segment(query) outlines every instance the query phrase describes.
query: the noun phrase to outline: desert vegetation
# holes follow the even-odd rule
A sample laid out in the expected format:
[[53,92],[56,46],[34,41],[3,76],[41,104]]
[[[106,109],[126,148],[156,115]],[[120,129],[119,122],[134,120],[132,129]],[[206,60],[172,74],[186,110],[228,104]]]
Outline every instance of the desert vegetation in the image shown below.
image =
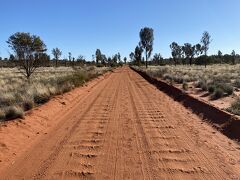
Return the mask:
[[[47,46],[39,36],[33,34],[22,32],[18,32],[11,35],[6,42],[8,45],[12,53],[9,58],[1,59],[0,66],[1,66],[0,73],[0,121],[12,119],[19,117],[23,117],[25,111],[29,110],[38,105],[47,102],[52,96],[62,94],[69,91],[74,88],[80,86],[85,82],[100,75],[114,67],[121,66],[123,63],[120,53],[107,58],[104,54],[102,54],[100,49],[97,49],[95,57],[93,54],[93,61],[86,61],[83,55],[79,55],[78,58],[73,57],[71,52],[68,52],[68,59],[61,59],[63,53],[58,47],[54,48],[51,52],[53,56],[53,60],[47,53]],[[124,58],[125,62],[126,64],[126,58]]]
[[0,120],[12,119],[18,117],[22,117],[24,112],[31,109],[35,106],[37,106],[46,102],[53,96],[62,94],[69,91],[74,88],[80,86],[85,82],[100,75],[109,70],[110,69],[106,67],[98,68],[93,66],[89,67],[81,68],[61,67],[57,68],[49,67],[44,67],[38,68],[32,76],[30,80],[26,79],[24,75],[16,68],[2,68],[0,72]]
[[164,66],[151,66],[147,69],[141,67],[140,69],[145,71],[153,77],[162,79],[173,85],[180,87],[186,91],[205,92],[204,96],[208,96],[210,101],[219,99],[224,97],[231,96],[237,100],[232,103],[231,107],[227,108],[227,110],[235,114],[240,114],[239,103],[240,79],[240,64],[234,65],[218,65],[210,65],[205,68],[204,66],[196,66],[198,65],[191,66],[187,65],[169,66],[170,65]]

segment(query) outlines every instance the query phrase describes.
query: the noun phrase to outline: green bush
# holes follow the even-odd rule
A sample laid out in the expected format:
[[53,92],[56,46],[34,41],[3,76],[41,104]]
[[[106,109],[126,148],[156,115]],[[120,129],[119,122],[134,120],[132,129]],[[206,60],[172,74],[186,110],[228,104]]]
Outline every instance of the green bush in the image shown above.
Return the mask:
[[195,84],[196,89],[197,88],[199,88],[203,90],[203,91],[207,91],[208,89],[207,84],[205,80],[201,80],[199,81]]
[[208,91],[210,94],[214,93],[216,87],[213,85],[209,85],[208,87]]
[[232,95],[234,90],[232,86],[227,84],[224,84],[223,87],[223,91],[228,95]]
[[222,97],[223,97],[224,93],[224,91],[220,88],[216,88],[214,92],[211,96],[212,101],[213,100],[216,100]]

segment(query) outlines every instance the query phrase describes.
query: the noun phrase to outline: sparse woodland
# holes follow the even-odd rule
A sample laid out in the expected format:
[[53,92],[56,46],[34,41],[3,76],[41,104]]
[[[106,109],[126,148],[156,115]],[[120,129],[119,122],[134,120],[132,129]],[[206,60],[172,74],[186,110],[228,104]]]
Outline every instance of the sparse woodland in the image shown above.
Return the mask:
[[0,74],[0,120],[9,119],[23,116],[23,112],[32,108],[37,105],[48,101],[52,96],[64,93],[82,84],[86,81],[114,67],[121,66],[128,63],[128,64],[140,67],[148,73],[155,77],[174,83],[181,84],[184,90],[188,90],[191,85],[204,91],[208,92],[211,100],[215,100],[226,96],[235,95],[236,101],[227,110],[236,114],[240,114],[239,99],[238,93],[240,86],[240,68],[238,64],[240,61],[240,56],[233,50],[231,54],[225,54],[224,56],[220,50],[214,55],[208,56],[208,52],[212,40],[211,36],[207,31],[203,33],[202,37],[199,42],[194,45],[187,43],[180,45],[176,42],[170,44],[172,58],[164,59],[159,52],[152,55],[154,43],[154,29],[147,27],[140,29],[139,36],[140,40],[133,52],[129,56],[129,63],[126,57],[123,58],[119,52],[109,58],[98,49],[97,49],[91,60],[86,60],[82,54],[77,57],[73,57],[71,52],[68,52],[68,58],[62,58],[63,54],[60,48],[56,47],[51,50],[52,60],[50,54],[47,54],[47,46],[39,36],[28,33],[18,32],[10,36],[6,42],[11,50],[9,58],[1,58],[0,65],[1,69]]

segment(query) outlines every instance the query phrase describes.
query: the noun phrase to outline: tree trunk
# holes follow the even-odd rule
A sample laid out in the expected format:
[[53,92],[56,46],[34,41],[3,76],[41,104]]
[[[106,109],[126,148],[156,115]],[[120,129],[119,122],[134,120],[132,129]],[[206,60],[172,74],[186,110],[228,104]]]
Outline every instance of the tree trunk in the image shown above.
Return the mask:
[[146,70],[148,67],[148,63],[147,50],[146,52],[146,58],[145,62],[146,66]]

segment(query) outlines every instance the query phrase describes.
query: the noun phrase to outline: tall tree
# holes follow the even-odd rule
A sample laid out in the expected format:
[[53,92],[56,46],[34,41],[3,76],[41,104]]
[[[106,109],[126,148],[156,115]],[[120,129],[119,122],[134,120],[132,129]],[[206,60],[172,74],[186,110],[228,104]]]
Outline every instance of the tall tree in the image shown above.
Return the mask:
[[206,30],[203,34],[201,41],[202,45],[202,47],[205,57],[204,58],[205,68],[207,65],[207,53],[209,49],[209,46],[211,42],[211,36],[210,35]]
[[186,58],[187,59],[189,60],[189,64],[192,65],[192,61],[195,55],[196,51],[195,52],[196,46],[195,45],[193,46],[189,43],[185,43],[183,47],[184,48],[182,48]]
[[235,50],[233,50],[231,54],[232,58],[232,64],[234,65],[235,64],[235,60],[236,56]]
[[209,46],[211,42],[211,36],[210,35],[206,30],[203,34],[201,41],[203,50],[204,51],[204,55],[207,56],[207,51],[209,50]]
[[129,55],[130,60],[133,62],[134,60],[134,53],[132,51]]
[[181,46],[180,46],[175,42],[173,42],[170,46],[172,52],[171,53],[174,61],[175,67],[177,63],[181,58],[182,56],[182,50]]
[[220,61],[221,64],[222,62],[222,53],[219,49],[218,54],[219,55],[217,55]]
[[203,51],[203,49],[201,45],[201,43],[200,45],[199,43],[195,45],[195,53],[197,56],[202,55]]
[[140,66],[141,65],[142,55],[143,50],[142,49],[140,46],[136,46],[135,50],[134,57],[135,60],[137,65]]
[[69,66],[71,66],[72,57],[72,53],[70,52],[68,52],[68,60],[70,64]]
[[124,64],[127,64],[127,57],[124,57]]
[[39,59],[38,57],[46,51],[46,46],[39,36],[33,35],[30,34],[30,33],[18,32],[10,36],[7,42],[9,46],[14,52],[18,60],[19,66],[22,71],[21,72],[29,79],[31,75],[32,75],[39,65]]
[[58,61],[62,54],[61,50],[58,48],[54,48],[52,51],[53,57],[54,55],[55,63],[56,68],[58,65]]
[[154,53],[153,59],[154,60],[152,60],[154,64],[159,65],[160,65],[160,64],[162,57],[160,53],[156,53],[155,55]]
[[105,66],[107,61],[107,59],[106,55],[102,54],[101,57],[101,64]]
[[95,54],[96,58],[96,64],[100,64],[98,63],[102,61],[102,54],[100,50],[101,49],[97,49]]
[[121,61],[121,56],[119,52],[118,53],[117,55],[118,59],[118,62],[120,65]]
[[148,66],[148,60],[151,55],[151,54],[153,50],[154,33],[152,28],[144,27],[146,28],[141,29],[140,34],[140,44],[141,48],[145,50],[145,54],[146,60],[145,58],[146,69]]

